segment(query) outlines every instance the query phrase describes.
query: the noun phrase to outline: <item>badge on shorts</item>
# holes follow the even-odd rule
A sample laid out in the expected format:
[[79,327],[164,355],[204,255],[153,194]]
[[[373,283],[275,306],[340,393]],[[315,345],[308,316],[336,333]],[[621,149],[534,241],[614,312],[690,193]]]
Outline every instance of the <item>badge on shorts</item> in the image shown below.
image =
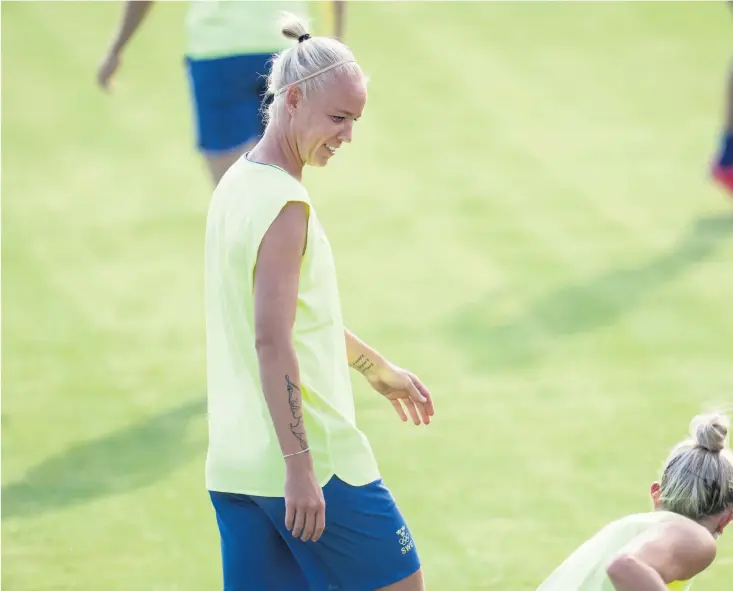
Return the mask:
[[401,546],[401,552],[404,556],[406,554],[414,548],[414,542],[411,537],[410,533],[404,525],[395,532],[399,538],[399,542]]

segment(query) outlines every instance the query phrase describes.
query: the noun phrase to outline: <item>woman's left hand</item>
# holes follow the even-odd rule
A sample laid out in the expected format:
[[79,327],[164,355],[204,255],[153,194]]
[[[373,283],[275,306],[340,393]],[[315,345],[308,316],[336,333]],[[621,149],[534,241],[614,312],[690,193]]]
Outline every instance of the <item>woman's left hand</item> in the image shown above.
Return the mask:
[[434,405],[430,391],[424,386],[417,376],[406,370],[391,364],[386,365],[370,373],[366,377],[372,387],[391,402],[402,422],[408,421],[405,410],[407,410],[415,425],[429,424],[434,413]]

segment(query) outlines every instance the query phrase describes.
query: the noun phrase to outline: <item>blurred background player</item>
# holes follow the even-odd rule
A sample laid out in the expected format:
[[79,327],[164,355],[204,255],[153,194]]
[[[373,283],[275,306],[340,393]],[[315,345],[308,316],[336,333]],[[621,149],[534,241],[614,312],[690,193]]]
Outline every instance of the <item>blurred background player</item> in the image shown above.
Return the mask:
[[[714,179],[722,185],[733,195],[733,62],[731,62],[728,73],[728,80],[726,96],[726,103],[725,127],[720,148],[713,166],[712,174]],[[733,2],[729,1],[728,5],[733,11]]]
[[[197,146],[205,160],[215,186],[234,161],[255,144],[264,131],[262,109],[266,88],[264,77],[268,71],[272,54],[285,49],[284,39],[277,30],[276,22],[281,10],[292,13],[307,21],[310,8],[324,5],[303,0],[283,1],[198,0],[190,3],[185,25],[185,55],[196,126]],[[124,49],[145,18],[153,4],[153,0],[129,0],[125,3],[120,23],[97,73],[98,83],[106,90],[119,66]],[[326,5],[333,13],[333,31],[336,38],[343,39],[345,15],[345,2],[337,0]]]
[[733,62],[729,70],[726,100],[726,113],[725,126],[720,149],[713,166],[713,177],[733,195]]
[[733,518],[733,454],[727,446],[729,420],[723,415],[697,416],[692,423],[692,437],[677,445],[672,451],[663,468],[661,482],[652,483],[651,490],[655,511],[627,516],[608,525],[578,549],[539,587],[538,591],[649,591],[686,590],[690,588],[692,578],[707,568],[716,557],[716,540]]

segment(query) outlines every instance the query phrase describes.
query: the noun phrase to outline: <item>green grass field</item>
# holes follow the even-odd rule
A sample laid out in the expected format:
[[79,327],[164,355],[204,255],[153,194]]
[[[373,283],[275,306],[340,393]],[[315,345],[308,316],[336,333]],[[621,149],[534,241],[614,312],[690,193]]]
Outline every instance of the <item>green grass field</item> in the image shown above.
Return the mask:
[[[733,403],[733,203],[707,181],[707,166],[718,139],[732,22],[724,5],[711,3],[351,3],[347,38],[371,79],[369,104],[354,139],[326,169],[309,172],[306,179],[335,249],[347,324],[386,355],[417,372],[434,392],[438,416],[427,430],[400,424],[389,406],[354,377],[359,417],[417,540],[430,591],[531,591],[576,546],[613,517],[649,508],[647,490],[670,446],[684,436],[691,416],[713,405]],[[2,3],[2,591],[197,591],[221,589],[218,535],[202,478],[206,447],[203,291],[203,231],[210,190],[206,173],[192,147],[192,125],[182,58],[184,4],[160,4],[126,56],[114,95],[104,96],[94,85],[95,70],[121,9],[117,3]],[[697,590],[730,591],[733,574],[733,535],[722,538],[718,561],[697,582]]]

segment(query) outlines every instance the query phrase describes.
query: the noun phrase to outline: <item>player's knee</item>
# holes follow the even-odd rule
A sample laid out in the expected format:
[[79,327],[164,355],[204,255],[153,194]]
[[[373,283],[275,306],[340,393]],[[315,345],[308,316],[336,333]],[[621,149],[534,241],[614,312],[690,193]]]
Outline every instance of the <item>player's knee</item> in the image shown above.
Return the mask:
[[378,591],[425,591],[425,586],[421,568],[409,576],[393,584],[383,588]]

